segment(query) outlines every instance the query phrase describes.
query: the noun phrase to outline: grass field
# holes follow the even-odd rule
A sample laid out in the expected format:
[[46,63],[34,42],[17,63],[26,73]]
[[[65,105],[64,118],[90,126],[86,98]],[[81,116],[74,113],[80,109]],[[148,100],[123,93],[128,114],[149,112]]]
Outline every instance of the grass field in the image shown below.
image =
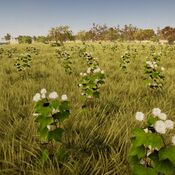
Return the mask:
[[[135,113],[140,110],[146,114],[150,112],[154,107],[158,107],[169,116],[170,119],[175,120],[175,46],[170,46],[153,44],[131,43],[113,43],[104,42],[100,43],[86,43],[88,52],[91,52],[94,57],[98,59],[100,67],[105,71],[106,79],[100,90],[100,98],[96,100],[93,109],[82,109],[82,105],[84,100],[78,87],[80,76],[80,72],[85,72],[88,68],[86,63],[78,54],[80,47],[84,47],[82,43],[66,43],[64,49],[70,53],[72,62],[72,75],[67,74],[57,58],[55,56],[55,48],[49,45],[33,44],[33,46],[39,49],[39,55],[32,55],[32,59],[31,68],[18,72],[14,65],[16,57],[21,53],[25,53],[25,49],[28,45],[1,46],[6,50],[16,46],[17,51],[9,59],[7,55],[0,56],[0,157],[0,174],[5,175],[126,175],[130,173],[127,154],[131,145],[130,140],[132,127],[140,124],[135,119]],[[67,94],[69,100],[71,105],[71,114],[69,118],[65,120],[64,125],[65,131],[63,139],[63,144],[65,148],[69,152],[69,156],[67,160],[60,163],[59,160],[54,157],[43,165],[39,164],[39,158],[41,154],[41,146],[40,141],[37,135],[37,129],[33,114],[34,110],[34,104],[32,99],[36,92],[39,92],[41,88],[46,88],[49,92],[53,91],[57,91],[59,95]],[[144,69],[146,58],[149,54],[151,45],[155,46],[157,52],[163,51],[160,63],[165,69],[164,73],[165,77],[164,86],[161,91],[154,91],[149,89],[144,82]],[[130,58],[126,73],[120,69],[120,60],[128,47],[137,49],[136,57]],[[113,49],[115,45],[116,49]]]

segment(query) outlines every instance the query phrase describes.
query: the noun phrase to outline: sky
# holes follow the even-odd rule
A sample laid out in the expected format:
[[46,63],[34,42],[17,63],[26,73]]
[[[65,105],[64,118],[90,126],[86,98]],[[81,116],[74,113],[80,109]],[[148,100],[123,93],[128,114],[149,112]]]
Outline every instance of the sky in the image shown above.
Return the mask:
[[155,29],[158,27],[162,28],[166,26],[170,26],[175,27],[175,0],[0,0],[0,38],[8,33],[15,37],[19,35],[31,35],[29,36],[47,35],[50,28],[61,25],[69,25],[72,31],[75,33],[80,30],[87,29],[91,28],[93,22],[100,24],[105,24],[109,26],[115,26],[120,25],[121,27],[126,24],[132,24],[135,26],[142,28],[151,28]]

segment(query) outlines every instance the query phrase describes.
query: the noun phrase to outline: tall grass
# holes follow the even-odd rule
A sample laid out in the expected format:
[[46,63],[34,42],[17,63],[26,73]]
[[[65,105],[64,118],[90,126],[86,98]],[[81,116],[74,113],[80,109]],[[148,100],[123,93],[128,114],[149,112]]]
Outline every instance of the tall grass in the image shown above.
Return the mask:
[[[154,92],[150,91],[143,82],[144,66],[149,50],[150,45],[145,43],[146,49],[142,48],[141,44],[118,43],[118,49],[114,53],[110,48],[113,43],[101,43],[108,47],[103,51],[100,43],[89,43],[88,51],[92,52],[93,56],[97,57],[100,65],[105,72],[107,77],[105,85],[102,86],[100,99],[96,100],[94,108],[91,110],[81,108],[83,102],[83,98],[77,85],[80,77],[78,73],[86,71],[87,66],[84,60],[78,56],[78,47],[83,45],[80,43],[70,43],[64,45],[69,52],[72,46],[75,52],[71,52],[73,64],[73,73],[69,75],[65,73],[64,69],[54,55],[55,48],[48,45],[33,45],[41,50],[39,56],[33,56],[32,68],[18,73],[14,66],[15,55],[11,58],[4,57],[0,58],[0,156],[0,174],[5,175],[88,175],[125,175],[130,173],[127,157],[127,153],[130,146],[130,142],[131,130],[136,124],[134,116],[137,111],[141,111],[145,112],[155,107],[159,107],[170,116],[170,118],[175,120],[175,92],[174,88],[175,84],[175,71],[174,67],[175,61],[175,47],[173,46],[173,51],[169,52],[167,56],[162,57],[161,63],[165,68],[165,74],[166,80],[164,89],[160,92]],[[60,166],[58,159],[54,158],[43,165],[40,164],[39,158],[41,154],[40,142],[37,136],[36,128],[33,115],[33,105],[32,96],[42,88],[46,88],[49,91],[56,90],[60,95],[66,93],[71,103],[71,116],[64,122],[65,132],[63,140],[63,144],[69,152],[69,158]],[[121,57],[127,48],[127,44],[133,48],[137,48],[138,54],[136,58],[131,58],[131,62],[128,66],[128,72],[126,73],[119,69]],[[19,54],[23,52],[26,46],[24,45],[16,45]],[[157,52],[162,48],[156,45]],[[94,49],[90,46],[94,45]]]

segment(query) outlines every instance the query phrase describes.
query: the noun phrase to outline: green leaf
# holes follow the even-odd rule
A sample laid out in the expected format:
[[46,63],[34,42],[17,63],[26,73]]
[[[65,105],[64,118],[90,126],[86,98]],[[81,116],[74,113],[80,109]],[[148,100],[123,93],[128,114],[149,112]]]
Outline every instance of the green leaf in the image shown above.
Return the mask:
[[145,147],[144,146],[136,147],[132,146],[131,150],[130,148],[129,156],[137,156],[139,159],[145,156],[146,152]]
[[155,169],[156,169],[158,173],[162,173],[166,175],[172,175],[173,173],[174,166],[173,165],[170,161],[166,159],[167,160],[159,161],[155,162]]
[[148,146],[150,145],[153,147],[151,148],[155,148],[159,149],[164,146],[163,140],[162,140],[161,136],[155,133],[146,133],[142,130],[144,129],[137,128],[133,130],[134,139],[132,139],[132,144],[133,142],[134,147],[138,147],[142,145]]
[[50,131],[48,134],[48,139],[50,140],[55,139],[53,140],[57,141],[61,142],[63,131],[64,133],[64,129],[60,128],[55,129],[54,131]]
[[157,120],[155,120],[157,119],[152,116],[149,116],[147,122],[148,126],[150,126],[154,125]]
[[47,139],[48,134],[48,130],[47,127],[45,128],[40,129],[42,128],[38,128],[38,132],[41,138],[43,139]]
[[40,128],[42,129],[46,127],[48,126],[46,125],[51,125],[49,124],[53,123],[53,118],[51,117],[45,117],[47,118],[43,118],[39,121],[40,123]]
[[53,108],[57,109],[59,106],[60,105],[59,101],[55,100],[54,100],[50,102],[50,107]]
[[46,149],[42,152],[41,159],[41,163],[44,164],[49,158],[49,153],[47,149]]
[[175,146],[169,146],[171,147],[163,148],[159,151],[159,159],[162,160],[166,160],[166,159],[170,160],[173,165],[175,166]]
[[63,121],[69,116],[70,112],[69,110],[64,110],[66,111],[59,112],[53,115],[53,118],[56,119],[58,119],[61,123]]
[[155,169],[147,167],[145,167],[141,165],[135,165],[133,168],[133,175],[157,175],[157,173]]
[[147,141],[145,145],[147,146],[151,145],[153,147],[151,148],[155,148],[159,149],[164,146],[163,140],[162,140],[161,136],[156,134],[157,133],[146,133],[145,132]]

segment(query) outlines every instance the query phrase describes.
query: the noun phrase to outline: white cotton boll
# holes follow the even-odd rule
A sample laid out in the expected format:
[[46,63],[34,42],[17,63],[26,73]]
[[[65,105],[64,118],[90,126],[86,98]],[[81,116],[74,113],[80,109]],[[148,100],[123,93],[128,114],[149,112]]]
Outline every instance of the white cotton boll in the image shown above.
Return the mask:
[[52,129],[51,128],[51,126],[49,125],[47,125],[48,130]]
[[51,131],[55,130],[56,128],[56,126],[54,125],[47,125],[48,130]]
[[104,70],[102,70],[101,73],[104,74]]
[[175,134],[172,138],[172,142],[174,146],[175,144]]
[[33,116],[36,117],[40,115],[39,113],[33,113]]
[[88,68],[87,71],[88,74],[92,73],[91,72],[91,68]]
[[40,92],[42,93],[40,94],[46,94],[47,92],[48,91],[44,88],[43,89],[42,88]]
[[42,94],[41,95],[42,100],[43,99],[46,98],[46,94],[44,93]]
[[152,111],[152,113],[154,116],[158,116],[161,112],[162,111],[158,108],[154,108]]
[[145,128],[144,131],[146,133],[148,133],[149,129],[148,131],[148,128]]
[[165,123],[166,128],[169,129],[173,129],[174,127],[174,122],[171,120],[166,120]]
[[57,114],[55,113],[61,112],[57,109],[53,108],[52,110],[52,114]]
[[151,61],[146,61],[146,64],[150,65],[151,63]]
[[145,165],[146,163],[147,162],[143,159],[141,159],[140,162],[141,165]]
[[97,73],[101,71],[101,69],[99,68],[96,69],[92,72]]
[[156,121],[156,122],[154,127],[157,133],[164,134],[166,133],[166,127],[165,122],[161,121],[163,120],[160,120]]
[[166,69],[163,67],[161,67],[161,70],[164,71]]
[[137,112],[135,116],[136,120],[141,121],[145,120],[144,119],[144,114],[141,112]]
[[37,102],[40,101],[41,97],[40,93],[36,93],[34,97],[33,96],[33,101]]
[[160,113],[159,115],[158,113],[158,118],[162,120],[166,120],[167,119],[167,115],[164,113]]
[[67,95],[65,94],[61,96],[61,98],[63,101],[67,101],[68,99]]
[[53,91],[55,92],[51,92],[49,95],[49,98],[52,99],[56,99],[58,96],[57,92]]
[[89,96],[86,97],[90,99],[93,97],[89,95]]

